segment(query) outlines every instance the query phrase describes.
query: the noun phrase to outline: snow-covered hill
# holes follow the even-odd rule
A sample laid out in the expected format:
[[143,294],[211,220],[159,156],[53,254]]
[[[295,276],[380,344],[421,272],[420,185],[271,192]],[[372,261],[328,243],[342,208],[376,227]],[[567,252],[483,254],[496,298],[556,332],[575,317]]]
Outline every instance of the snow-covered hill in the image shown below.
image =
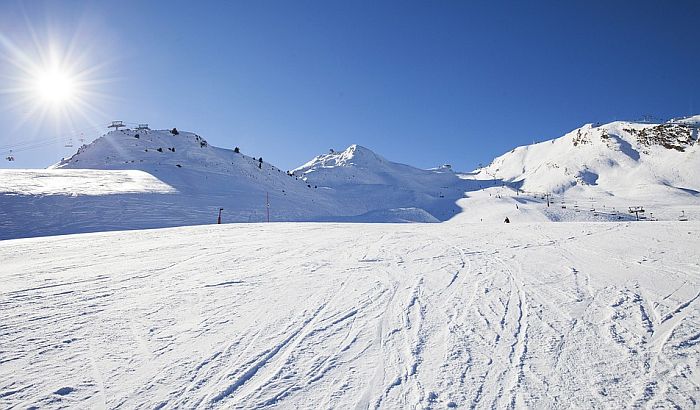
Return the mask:
[[465,191],[476,186],[460,178],[447,166],[429,170],[423,170],[408,165],[392,162],[364,147],[357,145],[352,145],[343,151],[320,155],[293,171],[293,175],[299,175],[305,181],[312,185],[322,187],[336,197],[341,198],[345,205],[377,215],[388,215],[397,212],[406,212],[400,208],[412,207],[427,218],[418,218],[429,222],[431,219],[446,220],[454,216],[459,208],[455,206],[456,200],[462,197]]
[[698,129],[687,125],[697,124],[699,116],[676,121],[671,123],[651,124],[627,122],[615,122],[603,125],[588,124],[556,139],[527,146],[518,147],[499,157],[480,171],[483,178],[497,178],[508,182],[512,186],[527,191],[562,193],[569,192],[584,195],[603,195],[640,198],[666,195],[696,198],[700,195],[700,146],[698,142]]
[[20,237],[124,229],[137,229],[215,223],[219,209],[223,208],[222,222],[259,222],[267,220],[269,208],[270,221],[422,222],[435,222],[452,217],[460,209],[455,204],[467,185],[448,170],[442,169],[426,171],[387,161],[365,148],[352,147],[340,154],[346,161],[338,161],[330,172],[330,166],[319,167],[314,160],[301,171],[290,174],[258,158],[209,145],[206,140],[194,133],[180,132],[176,135],[167,130],[120,130],[111,132],[78,150],[76,154],[45,170],[0,170],[0,239]]
[[177,136],[166,130],[120,130],[110,132],[88,145],[81,147],[75,155],[49,168],[56,169],[90,169],[113,170],[138,169],[148,172],[176,189],[179,193],[212,195],[236,191],[252,195],[268,192],[276,196],[289,196],[314,197],[315,193],[305,184],[290,176],[284,171],[257,158],[234,152],[233,148],[225,149],[212,146],[196,133],[178,132]]
[[195,133],[146,130],[122,130],[110,132],[47,170],[0,170],[0,239],[121,229],[137,229],[214,223],[223,207],[222,222],[259,222],[267,220],[268,209],[271,221],[406,222],[495,222],[508,218],[513,222],[560,221],[624,221],[632,218],[628,207],[644,206],[643,218],[659,220],[700,219],[700,145],[698,141],[699,115],[657,124],[618,122],[602,125],[588,124],[557,139],[515,149],[495,159],[490,165],[471,173],[456,173],[448,166],[425,170],[390,161],[364,147],[352,145],[343,151],[320,155],[290,173],[255,157],[210,145]]
[[411,224],[255,224],[207,226],[0,241],[0,408],[278,408],[285,409],[616,408],[696,408],[700,395],[700,266],[697,256],[700,223],[661,222],[604,224]]
[[367,148],[355,144],[350,146],[344,151],[320,155],[293,171],[295,175],[302,175],[305,180],[324,186],[329,186],[339,188],[344,186],[367,185],[396,186],[417,191],[439,191],[439,185],[454,185],[458,179],[448,166],[432,170],[423,170],[408,165],[391,162]]
[[263,160],[209,145],[201,136],[183,131],[174,136],[170,131],[134,130],[120,130],[111,132],[80,148],[77,153],[46,170],[0,170],[0,239],[20,237],[124,229],[136,229],[216,223],[220,207],[224,208],[222,222],[261,222],[267,219],[269,201],[270,221],[312,220],[333,215],[342,208],[334,199]]
[[614,221],[636,219],[629,211],[630,207],[641,207],[646,212],[640,215],[644,219],[659,220],[700,219],[700,145],[698,141],[699,115],[659,124],[616,122],[600,125],[587,124],[557,139],[517,148],[497,158],[489,165],[472,173],[459,175],[491,188],[466,194],[468,198],[457,201],[463,211],[455,219],[464,222],[510,218],[513,222],[530,221]]

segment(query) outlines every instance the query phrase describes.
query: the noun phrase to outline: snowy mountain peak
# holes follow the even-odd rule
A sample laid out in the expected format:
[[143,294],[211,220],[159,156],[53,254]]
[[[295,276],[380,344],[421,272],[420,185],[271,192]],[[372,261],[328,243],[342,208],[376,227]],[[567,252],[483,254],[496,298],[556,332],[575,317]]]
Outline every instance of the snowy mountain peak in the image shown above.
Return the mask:
[[612,150],[619,150],[619,144],[615,143],[623,140],[641,149],[643,153],[650,154],[649,147],[656,146],[683,152],[687,148],[694,144],[698,138],[696,130],[691,122],[671,122],[655,124],[618,121],[600,126],[586,125],[580,128],[569,134],[573,136],[572,141],[574,145],[593,143],[603,144]]
[[356,144],[351,144],[342,154],[348,155],[354,158],[364,158],[383,159],[371,150],[363,146]]
[[698,143],[698,129],[693,125],[700,115],[675,121],[656,124],[620,121],[600,125],[587,124],[555,139],[517,148],[497,158],[488,166],[480,170],[482,177],[500,179],[528,191],[563,193],[570,190],[584,192],[593,195],[595,191],[606,195],[629,196],[645,195],[650,196],[671,192],[683,195],[694,195],[700,188],[697,183],[696,173],[700,166],[700,149]]
[[267,197],[276,202],[278,212],[301,219],[329,213],[336,205],[332,200],[326,200],[323,206],[311,207],[311,203],[320,203],[320,193],[299,178],[295,178],[258,157],[250,157],[234,150],[212,146],[202,137],[194,133],[181,131],[174,133],[169,130],[133,130],[127,129],[109,132],[88,145],[84,145],[72,156],[51,167],[58,170],[72,169],[127,170],[143,171],[185,196],[192,195],[198,199],[190,204],[185,204],[184,208],[207,207],[224,207],[248,216],[238,216],[239,220],[260,219],[255,213],[260,211]]
[[87,145],[81,146],[74,155],[63,160],[50,168],[82,168],[105,169],[138,169],[154,165],[190,166],[194,168],[205,167],[224,162],[230,163],[229,158],[233,151],[210,146],[205,139],[194,133],[181,131],[161,130],[126,130],[111,131]]
[[181,131],[174,133],[170,130],[126,130],[111,131],[87,145],[81,146],[75,154],[50,167],[54,169],[133,169],[151,172],[156,171],[170,173],[185,170],[204,172],[241,175],[255,179],[278,180],[286,176],[284,172],[256,157],[251,157],[231,149],[221,148],[210,145],[204,138],[195,133]]
[[294,170],[297,174],[306,172],[312,169],[321,168],[328,168],[352,166],[371,166],[375,163],[386,163],[387,161],[382,157],[378,155],[368,148],[356,144],[352,144],[343,151],[339,152],[332,150],[327,154],[318,155],[310,161],[298,168]]
[[670,120],[666,123],[681,124],[692,125],[696,126],[700,125],[700,115],[693,115],[691,116],[675,118],[671,120]]

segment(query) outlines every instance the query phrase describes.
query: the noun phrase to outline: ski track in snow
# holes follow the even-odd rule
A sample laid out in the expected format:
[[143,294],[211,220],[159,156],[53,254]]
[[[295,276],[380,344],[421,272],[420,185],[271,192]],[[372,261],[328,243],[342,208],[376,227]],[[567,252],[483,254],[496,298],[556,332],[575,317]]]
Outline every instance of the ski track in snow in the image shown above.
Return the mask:
[[700,396],[700,265],[697,261],[700,223],[658,223],[464,224],[414,225],[316,224],[256,224],[205,226],[0,241],[0,408],[271,408],[422,408],[697,407]]

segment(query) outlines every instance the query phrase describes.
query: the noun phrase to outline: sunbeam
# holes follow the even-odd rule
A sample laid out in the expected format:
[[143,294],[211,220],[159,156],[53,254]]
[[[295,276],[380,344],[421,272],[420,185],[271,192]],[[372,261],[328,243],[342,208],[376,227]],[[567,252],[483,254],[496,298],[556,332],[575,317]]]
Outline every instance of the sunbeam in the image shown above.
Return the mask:
[[[103,123],[109,116],[100,110],[110,98],[105,92],[103,86],[113,80],[106,77],[106,62],[97,60],[95,56],[90,55],[98,36],[87,34],[78,27],[72,35],[67,36],[59,35],[50,30],[40,31],[28,26],[28,31],[32,34],[30,38],[9,38],[5,33],[0,33],[0,62],[6,66],[0,77],[1,110],[18,113],[13,129],[17,130],[29,124],[37,132],[49,126],[57,133],[63,134],[68,130],[87,124],[94,125]],[[33,139],[37,136],[28,135],[24,138]]]

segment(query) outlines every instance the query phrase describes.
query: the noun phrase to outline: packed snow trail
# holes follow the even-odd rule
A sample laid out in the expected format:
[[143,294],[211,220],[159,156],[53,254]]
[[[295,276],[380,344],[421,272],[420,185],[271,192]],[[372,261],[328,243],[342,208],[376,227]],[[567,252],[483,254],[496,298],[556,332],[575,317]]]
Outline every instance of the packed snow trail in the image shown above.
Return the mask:
[[700,224],[694,222],[622,223],[378,225],[356,224],[265,224],[219,225],[0,241],[0,408],[58,407],[109,408],[452,408],[668,407],[693,408],[700,397],[698,362],[700,355]]

